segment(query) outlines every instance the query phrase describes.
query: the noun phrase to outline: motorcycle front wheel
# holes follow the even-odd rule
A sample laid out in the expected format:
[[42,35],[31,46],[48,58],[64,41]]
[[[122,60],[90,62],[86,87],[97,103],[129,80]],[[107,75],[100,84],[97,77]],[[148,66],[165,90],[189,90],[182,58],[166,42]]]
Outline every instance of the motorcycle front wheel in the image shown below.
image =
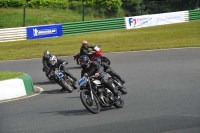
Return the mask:
[[70,93],[73,91],[72,87],[68,84],[67,83],[63,78],[60,80],[60,83],[62,86],[63,87]]
[[102,62],[104,62],[108,64],[109,66],[111,64],[110,60],[106,57],[101,57]]
[[89,90],[84,89],[84,91],[83,89],[80,93],[80,97],[83,104],[88,111],[94,114],[96,114],[100,112],[100,105],[95,95],[92,96],[94,96],[94,100],[93,101]]

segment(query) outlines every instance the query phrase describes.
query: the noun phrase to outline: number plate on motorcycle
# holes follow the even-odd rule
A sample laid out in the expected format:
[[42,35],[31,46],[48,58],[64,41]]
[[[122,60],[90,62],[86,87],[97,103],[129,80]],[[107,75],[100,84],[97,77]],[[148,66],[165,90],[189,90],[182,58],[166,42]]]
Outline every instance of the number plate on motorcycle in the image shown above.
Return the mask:
[[100,48],[97,46],[96,47],[95,45],[94,50],[99,51]]
[[81,78],[78,83],[79,83],[80,86],[82,86],[86,84],[87,82],[87,80],[85,76]]
[[63,73],[60,72],[58,75],[59,79],[60,78],[64,77]]

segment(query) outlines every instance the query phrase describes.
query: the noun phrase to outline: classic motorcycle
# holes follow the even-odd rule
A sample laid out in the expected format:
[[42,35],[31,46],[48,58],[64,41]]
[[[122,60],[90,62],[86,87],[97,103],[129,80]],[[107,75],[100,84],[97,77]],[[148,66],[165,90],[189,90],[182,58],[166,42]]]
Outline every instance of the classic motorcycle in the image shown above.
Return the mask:
[[54,80],[58,81],[59,85],[66,89],[70,94],[73,90],[73,88],[76,89],[78,88],[72,83],[74,83],[73,79],[65,74],[63,70],[61,70],[61,67],[64,65],[66,65],[65,61],[64,63],[60,64],[59,68],[56,68],[53,74]]
[[[100,57],[102,62],[105,62],[109,64],[110,66],[110,62],[111,63],[109,59],[103,55],[102,56],[102,51],[100,47],[101,45],[97,46],[96,45],[93,49],[93,51],[92,51],[88,54],[92,54],[93,55],[89,57],[92,62],[96,57]],[[78,66],[80,64],[79,61],[80,55],[81,57],[80,53],[76,53],[73,57],[74,57],[74,60],[76,60]]]
[[[86,75],[79,80],[80,90],[81,90],[80,95],[81,100],[86,109],[90,112],[94,114],[96,114],[100,112],[100,108],[102,108],[114,106],[117,108],[122,108],[124,105],[124,101],[120,93],[119,92],[120,98],[116,100],[112,92],[102,84],[100,80],[96,79],[95,76],[92,76],[90,77]],[[112,84],[114,86],[115,86],[113,82]]]

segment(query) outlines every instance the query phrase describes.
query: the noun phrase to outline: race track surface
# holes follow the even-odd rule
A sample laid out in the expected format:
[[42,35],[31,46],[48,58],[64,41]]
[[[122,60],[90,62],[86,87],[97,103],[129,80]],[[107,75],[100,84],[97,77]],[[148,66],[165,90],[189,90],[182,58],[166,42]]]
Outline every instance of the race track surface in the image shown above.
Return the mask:
[[[0,133],[123,133],[200,133],[200,48],[189,48],[185,49],[178,49],[151,51],[130,52],[122,53],[113,53],[105,54],[111,61],[112,68],[122,76],[126,81],[125,85],[128,90],[128,94],[123,96],[125,103],[124,107],[120,109],[116,109],[115,107],[102,109],[100,113],[95,115],[88,112],[82,104],[80,99],[78,90],[76,90],[72,93],[63,93],[59,91],[61,88],[60,86],[49,82],[42,71],[42,60],[38,59],[13,61],[0,62],[0,71],[20,71],[29,74],[32,78],[35,86],[43,88],[45,90],[40,94],[33,97],[8,102],[0,103]],[[80,68],[73,59],[73,55],[68,57],[59,57],[65,59],[69,62],[68,67],[70,72],[80,80]]]

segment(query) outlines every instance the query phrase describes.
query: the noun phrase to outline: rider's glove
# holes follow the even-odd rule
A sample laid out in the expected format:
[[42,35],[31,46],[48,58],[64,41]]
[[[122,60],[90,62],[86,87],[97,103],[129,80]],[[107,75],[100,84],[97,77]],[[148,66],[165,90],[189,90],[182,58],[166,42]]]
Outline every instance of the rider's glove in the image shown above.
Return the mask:
[[61,64],[66,65],[68,64],[68,62],[64,62]]
[[85,75],[83,76],[88,77],[88,74],[86,73],[83,74]]
[[95,73],[95,77],[98,77],[99,75],[99,73]]

